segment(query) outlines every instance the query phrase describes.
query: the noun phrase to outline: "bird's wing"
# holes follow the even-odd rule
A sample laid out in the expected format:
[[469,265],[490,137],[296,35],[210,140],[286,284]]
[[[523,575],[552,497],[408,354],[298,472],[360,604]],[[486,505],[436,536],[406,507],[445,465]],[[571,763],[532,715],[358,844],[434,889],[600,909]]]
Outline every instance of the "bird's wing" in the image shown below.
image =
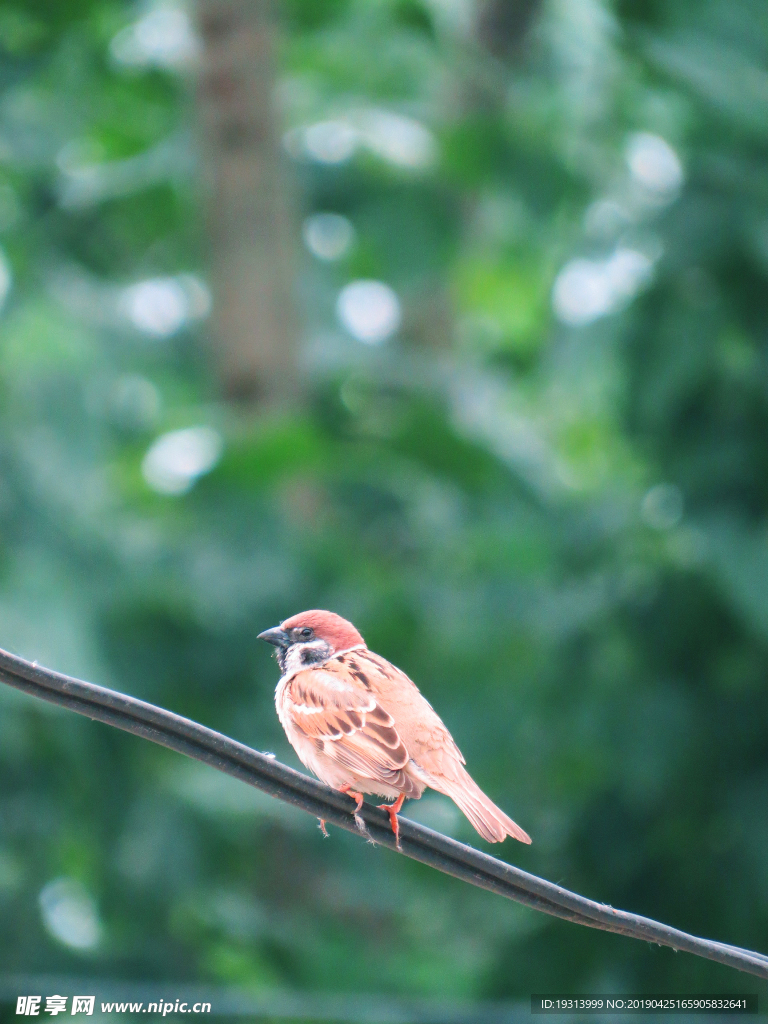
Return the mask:
[[291,680],[288,692],[287,709],[293,724],[302,734],[322,747],[324,754],[363,777],[393,784],[404,781],[402,770],[408,762],[409,755],[396,728],[392,716],[381,707],[374,695],[361,686],[344,664],[332,662],[323,667],[300,671]]
[[430,770],[451,770],[455,764],[465,764],[465,759],[446,726],[415,684],[406,674],[382,657],[366,649],[361,651],[352,651],[344,656],[344,660],[354,674],[368,685],[379,701],[393,717],[412,758],[423,768]]
[[443,722],[409,677],[379,655],[365,649],[350,651],[337,659],[349,669],[355,679],[372,692],[378,701],[391,715],[415,765],[421,770],[418,776],[434,789],[452,798],[481,835],[490,842],[501,841],[508,835],[528,844],[531,838],[480,789],[465,769],[463,756]]

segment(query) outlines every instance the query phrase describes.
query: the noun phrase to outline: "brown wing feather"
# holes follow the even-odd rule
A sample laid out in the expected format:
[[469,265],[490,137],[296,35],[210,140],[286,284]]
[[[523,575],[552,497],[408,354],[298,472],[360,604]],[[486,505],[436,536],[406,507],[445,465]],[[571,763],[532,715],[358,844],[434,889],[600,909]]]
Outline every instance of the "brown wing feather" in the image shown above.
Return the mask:
[[366,649],[355,649],[330,660],[324,666],[299,672],[289,681],[285,703],[292,725],[334,761],[363,779],[379,781],[407,796],[420,797],[426,784],[452,798],[483,837],[492,842],[503,840],[507,834],[525,843],[531,842],[526,833],[482,792],[463,766],[464,758],[441,719],[407,676],[384,659]]
[[393,718],[379,705],[375,697],[359,684],[344,665],[336,663],[331,671],[322,668],[305,670],[296,674],[291,681],[289,706],[292,723],[308,738],[322,742],[324,753],[362,776],[394,784],[405,781],[402,769],[408,764],[409,756],[395,726]]
[[456,762],[463,765],[465,759],[447,728],[430,704],[407,675],[380,656],[366,649],[362,651],[354,651],[344,656],[344,660],[355,675],[364,680],[379,702],[393,712],[397,720],[403,723],[400,728],[402,738],[414,760],[427,770],[452,771]]

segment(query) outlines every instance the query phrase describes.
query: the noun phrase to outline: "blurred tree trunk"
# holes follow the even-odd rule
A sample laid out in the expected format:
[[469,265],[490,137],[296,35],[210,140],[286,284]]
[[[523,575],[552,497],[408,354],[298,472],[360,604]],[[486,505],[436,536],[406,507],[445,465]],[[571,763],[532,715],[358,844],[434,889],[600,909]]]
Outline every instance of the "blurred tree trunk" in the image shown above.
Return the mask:
[[476,18],[476,29],[478,39],[488,52],[499,59],[506,61],[515,61],[520,57],[529,31],[541,7],[541,0],[482,0],[477,9]]
[[197,0],[198,22],[203,42],[202,64],[198,90],[199,115],[203,133],[204,175],[207,189],[211,271],[214,296],[213,330],[216,357],[226,395],[243,400],[280,401],[294,393],[296,382],[296,340],[291,294],[291,222],[286,194],[286,178],[273,104],[274,84],[272,4],[267,0]]

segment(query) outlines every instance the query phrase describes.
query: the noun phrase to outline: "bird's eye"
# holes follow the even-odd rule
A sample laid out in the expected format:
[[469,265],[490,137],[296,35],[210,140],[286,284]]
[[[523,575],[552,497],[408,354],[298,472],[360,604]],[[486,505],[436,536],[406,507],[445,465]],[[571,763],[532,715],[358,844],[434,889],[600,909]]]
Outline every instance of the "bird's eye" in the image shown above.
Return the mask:
[[300,630],[300,636],[305,639],[311,638],[313,634],[313,630],[309,627],[305,627]]

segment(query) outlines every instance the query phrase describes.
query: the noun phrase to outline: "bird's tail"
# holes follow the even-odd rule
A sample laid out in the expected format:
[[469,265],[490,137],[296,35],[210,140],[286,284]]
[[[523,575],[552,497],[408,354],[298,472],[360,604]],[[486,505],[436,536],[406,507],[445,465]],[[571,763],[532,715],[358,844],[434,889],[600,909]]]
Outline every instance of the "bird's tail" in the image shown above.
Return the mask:
[[481,836],[489,842],[502,842],[508,835],[526,844],[530,844],[531,840],[527,833],[490,800],[465,770],[461,768],[454,779],[443,778],[430,782],[431,786],[448,796],[455,802]]

